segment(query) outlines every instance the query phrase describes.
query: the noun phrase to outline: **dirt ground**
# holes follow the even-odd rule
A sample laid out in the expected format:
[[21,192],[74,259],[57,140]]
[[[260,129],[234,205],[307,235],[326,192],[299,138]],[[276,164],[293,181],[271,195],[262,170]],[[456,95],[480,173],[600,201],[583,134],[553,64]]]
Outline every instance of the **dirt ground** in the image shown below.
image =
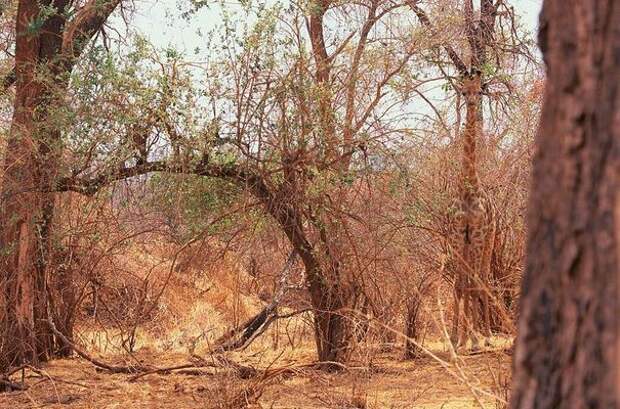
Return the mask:
[[[449,360],[447,353],[437,352],[443,363],[427,356],[415,361],[400,360],[397,351],[378,354],[366,367],[355,367],[336,374],[324,372],[299,365],[300,357],[296,356],[294,361],[284,357],[271,365],[251,361],[252,356],[245,356],[247,365],[273,373],[285,367],[290,369],[266,379],[261,375],[245,380],[227,370],[205,370],[200,374],[150,374],[133,381],[131,375],[97,371],[91,363],[79,358],[57,360],[46,364],[38,374],[28,370],[23,374],[28,390],[0,394],[0,408],[175,408],[278,408],[282,409],[339,408],[399,408],[449,409],[482,407],[487,408],[501,408],[507,386],[511,358],[502,351],[492,351],[475,355],[464,356],[446,366]],[[187,362],[187,355],[175,354],[164,355],[143,353],[138,355],[139,360],[156,363],[160,367]],[[312,361],[310,353],[306,361]]]
[[[431,310],[424,328],[431,328],[422,343],[429,353],[413,361],[403,361],[403,339],[397,338],[390,344],[380,342],[388,327],[373,327],[366,341],[359,344],[347,369],[337,373],[324,372],[313,367],[316,357],[310,314],[299,314],[283,322],[277,322],[245,350],[227,354],[228,363],[205,367],[204,362],[212,363],[217,359],[209,355],[209,345],[233,322],[242,322],[259,311],[263,303],[254,297],[240,295],[234,278],[221,273],[233,270],[221,268],[210,291],[200,295],[192,285],[173,282],[164,304],[178,312],[176,320],[155,319],[149,329],[137,331],[136,348],[132,361],[119,347],[118,334],[110,328],[81,323],[77,343],[91,355],[114,365],[135,365],[169,367],[196,361],[192,354],[202,357],[201,368],[184,369],[191,373],[181,373],[177,370],[166,373],[151,373],[134,380],[132,374],[114,374],[96,369],[91,362],[78,357],[52,361],[35,371],[28,369],[11,377],[12,382],[25,382],[26,390],[0,394],[0,408],[125,409],[143,408],[264,409],[410,409],[504,408],[510,373],[510,356],[505,353],[512,339],[497,337],[492,340],[493,347],[483,353],[459,356],[456,360],[451,359],[447,343],[432,328],[444,328],[434,318],[442,314]],[[235,365],[254,369],[251,377],[233,369]]]

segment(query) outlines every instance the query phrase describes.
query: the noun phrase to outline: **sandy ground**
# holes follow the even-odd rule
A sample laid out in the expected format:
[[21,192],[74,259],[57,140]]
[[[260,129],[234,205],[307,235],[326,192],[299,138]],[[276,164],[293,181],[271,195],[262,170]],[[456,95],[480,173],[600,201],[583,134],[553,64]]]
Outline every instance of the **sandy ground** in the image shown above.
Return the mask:
[[[511,357],[500,351],[462,357],[448,367],[427,356],[416,361],[401,361],[396,352],[383,353],[375,357],[370,366],[353,368],[342,373],[332,374],[313,369],[299,368],[300,357],[296,356],[294,360],[282,357],[269,368],[272,374],[276,368],[288,367],[297,368],[264,381],[260,376],[244,380],[227,370],[207,370],[201,375],[177,374],[150,374],[132,382],[131,376],[97,371],[91,363],[78,358],[53,361],[45,365],[39,374],[26,370],[24,379],[29,388],[25,391],[10,392],[0,395],[0,408],[176,408],[285,408],[289,409],[332,408],[426,408],[443,408],[448,409],[481,407],[488,408],[501,408],[501,402],[492,396],[504,398]],[[145,354],[137,355],[142,360],[164,366],[187,362],[187,356],[179,354]],[[266,369],[266,363],[251,363],[251,357],[245,356],[246,363],[259,369]],[[447,354],[438,352],[439,357],[447,360]]]

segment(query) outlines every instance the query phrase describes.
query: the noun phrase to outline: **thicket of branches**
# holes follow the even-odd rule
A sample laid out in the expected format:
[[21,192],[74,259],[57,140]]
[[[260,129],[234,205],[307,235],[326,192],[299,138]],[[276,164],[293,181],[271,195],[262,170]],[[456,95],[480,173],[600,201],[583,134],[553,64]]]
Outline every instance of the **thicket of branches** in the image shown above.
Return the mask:
[[[312,2],[234,7],[204,40],[204,56],[156,46],[132,31],[132,4],[121,1],[53,1],[49,5],[23,0],[2,9],[5,85],[2,134],[5,139],[1,215],[0,371],[72,352],[75,322],[96,316],[103,325],[120,328],[123,347],[132,352],[136,329],[163,311],[159,301],[166,286],[184,274],[186,265],[210,259],[200,252],[236,255],[244,270],[255,278],[252,290],[265,301],[265,309],[239,330],[223,335],[221,345],[243,345],[274,318],[280,305],[311,312],[318,361],[335,370],[352,358],[362,340],[393,342],[392,329],[407,334],[406,356],[414,358],[425,327],[421,321],[440,323],[440,318],[428,318],[440,299],[449,321],[459,274],[468,273],[479,297],[490,300],[490,329],[496,334],[513,334],[519,283],[523,263],[524,213],[531,145],[540,103],[541,77],[528,35],[506,0],[484,1],[476,11],[469,1],[414,1]],[[450,246],[453,205],[469,182],[463,180],[468,101],[462,84],[473,79],[480,81],[475,104],[483,121],[476,137],[476,173],[498,213],[489,276],[453,267],[458,256]],[[116,256],[147,242],[143,250],[168,253],[171,266],[164,275],[125,276]],[[188,20],[201,11],[197,2],[185,15]],[[124,17],[110,22],[108,15]]]

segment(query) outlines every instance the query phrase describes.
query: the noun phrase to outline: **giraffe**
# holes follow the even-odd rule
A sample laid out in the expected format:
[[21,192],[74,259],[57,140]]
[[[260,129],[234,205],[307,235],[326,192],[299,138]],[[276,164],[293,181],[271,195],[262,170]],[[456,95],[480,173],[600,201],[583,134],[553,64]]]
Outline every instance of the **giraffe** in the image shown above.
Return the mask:
[[[480,98],[481,92],[481,73],[474,72],[462,78],[462,91],[466,104],[466,122],[462,137],[462,173],[459,182],[459,193],[452,207],[454,211],[450,218],[451,228],[448,238],[451,260],[451,268],[454,279],[454,304],[453,325],[451,340],[454,346],[464,345],[469,337],[472,343],[472,349],[478,349],[480,332],[485,337],[485,345],[489,343],[491,334],[490,325],[489,296],[483,285],[489,281],[492,255],[495,243],[496,218],[492,202],[482,187],[478,175],[476,152],[477,140],[482,136],[482,119]],[[461,303],[464,323],[460,324],[461,312]]]

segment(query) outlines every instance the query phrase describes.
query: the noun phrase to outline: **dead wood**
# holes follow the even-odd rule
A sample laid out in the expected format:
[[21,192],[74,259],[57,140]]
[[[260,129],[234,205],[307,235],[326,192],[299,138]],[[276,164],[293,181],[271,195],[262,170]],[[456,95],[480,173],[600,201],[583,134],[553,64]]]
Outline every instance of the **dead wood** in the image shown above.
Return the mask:
[[290,254],[280,274],[278,281],[278,288],[270,304],[265,307],[257,314],[252,317],[236,328],[229,331],[218,339],[215,343],[214,352],[231,351],[247,347],[259,336],[264,333],[275,320],[286,317],[278,315],[277,311],[281,302],[288,290],[295,287],[288,284],[289,279],[296,256],[296,252],[294,249]]
[[76,345],[76,343],[69,339],[57,329],[51,319],[47,319],[48,324],[53,333],[67,345],[71,346],[77,355],[90,362],[98,368],[105,370],[112,373],[121,373],[132,374],[151,371],[155,368],[149,366],[131,365],[125,366],[121,366],[109,364],[98,359],[92,356]]
[[25,384],[17,383],[11,381],[7,378],[4,377],[0,378],[0,392],[4,392],[23,391],[29,388]]
[[71,346],[77,355],[90,362],[99,369],[105,370],[112,373],[136,374],[129,381],[134,381],[144,376],[151,374],[168,374],[180,370],[186,370],[195,371],[191,374],[198,374],[198,369],[210,367],[215,368],[230,368],[240,379],[249,379],[257,376],[260,373],[254,368],[237,363],[223,356],[214,356],[215,359],[211,362],[194,355],[195,362],[176,365],[168,367],[157,367],[149,365],[131,365],[125,366],[113,365],[100,360],[87,353],[74,342],[70,340],[56,328],[53,322],[48,319],[47,322],[52,332],[68,345]]

